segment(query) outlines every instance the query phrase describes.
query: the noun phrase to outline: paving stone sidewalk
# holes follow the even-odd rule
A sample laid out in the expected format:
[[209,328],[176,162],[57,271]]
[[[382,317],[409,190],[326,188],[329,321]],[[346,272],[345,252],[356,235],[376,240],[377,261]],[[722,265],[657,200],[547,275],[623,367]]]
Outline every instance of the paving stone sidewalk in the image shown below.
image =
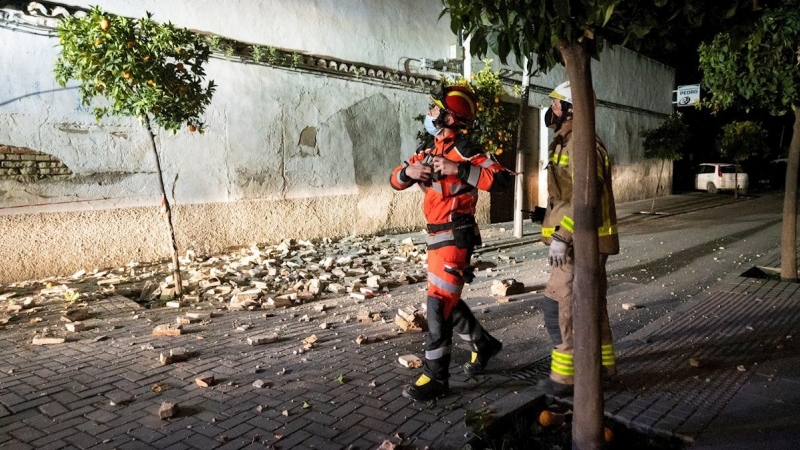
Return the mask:
[[[104,448],[141,449],[277,448],[284,449],[374,449],[385,439],[401,440],[409,448],[459,448],[473,436],[463,423],[465,411],[488,406],[502,416],[539,395],[531,386],[548,348],[539,349],[538,363],[528,367],[519,362],[512,370],[492,371],[476,380],[465,379],[458,366],[468,355],[464,350],[454,353],[451,386],[456,394],[431,404],[414,403],[401,396],[401,387],[417,373],[397,364],[399,355],[423,353],[424,333],[397,333],[392,321],[397,307],[422,302],[424,282],[361,303],[345,298],[324,300],[332,308],[322,313],[313,309],[314,304],[268,311],[227,311],[201,323],[186,325],[180,337],[153,337],[151,332],[157,324],[175,323],[175,318],[189,310],[165,308],[147,309],[123,297],[110,297],[90,305],[96,316],[87,322],[90,327],[66,343],[49,346],[30,346],[32,333],[41,323],[22,324],[0,332],[0,448],[18,449]],[[608,412],[621,418],[625,409],[649,401],[627,420],[635,426],[653,427],[670,409],[648,424],[642,423],[664,398],[676,401],[674,387],[694,376],[665,379],[666,393],[653,394],[652,384],[636,381],[642,373],[658,367],[650,376],[661,376],[671,358],[687,361],[692,343],[658,352],[641,351],[637,344],[659,342],[659,330],[674,334],[663,322],[649,326],[622,342],[619,358],[628,388],[607,394],[608,403],[619,408]],[[527,246],[539,248],[532,229],[528,226],[522,244],[502,232],[488,239],[484,254],[494,249]],[[388,323],[362,323],[343,320],[366,308],[382,312]],[[162,367],[158,354],[177,348],[186,349],[189,359]],[[529,294],[519,302],[491,306],[511,314],[524,310],[536,294]],[[165,401],[179,404],[178,416],[165,420],[158,419],[158,408]],[[247,337],[274,332],[280,337],[276,342],[260,346],[248,345]],[[744,384],[753,372],[741,372],[734,367],[725,391]],[[44,321],[58,321],[60,305],[49,305],[38,314]],[[195,384],[195,377],[213,374],[218,383],[205,388]],[[375,343],[358,345],[355,341],[358,335],[377,338]],[[719,379],[704,380],[697,378],[698,389],[716,385]],[[310,350],[304,349],[302,341],[314,334],[318,340]],[[698,399],[690,416],[703,408],[707,399]],[[725,320],[721,309],[703,315]],[[513,262],[498,258],[499,271]],[[679,432],[686,420],[668,432]],[[492,279],[483,277],[484,288]],[[727,376],[731,367],[720,368]],[[728,286],[722,291],[739,292]],[[698,329],[698,340],[706,330]],[[719,414],[706,417],[709,423]],[[263,387],[253,385],[261,379]]]

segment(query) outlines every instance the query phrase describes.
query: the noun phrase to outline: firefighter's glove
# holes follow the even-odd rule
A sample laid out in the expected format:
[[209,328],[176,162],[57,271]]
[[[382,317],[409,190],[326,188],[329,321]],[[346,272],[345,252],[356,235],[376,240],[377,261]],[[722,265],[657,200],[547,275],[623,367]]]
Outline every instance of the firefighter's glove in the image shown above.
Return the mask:
[[550,246],[549,251],[549,261],[550,265],[556,267],[560,267],[567,263],[567,254],[568,244],[560,240],[554,238]]
[[546,213],[546,209],[538,206],[536,206],[533,211],[522,211],[528,213],[532,223],[537,224],[542,224]]

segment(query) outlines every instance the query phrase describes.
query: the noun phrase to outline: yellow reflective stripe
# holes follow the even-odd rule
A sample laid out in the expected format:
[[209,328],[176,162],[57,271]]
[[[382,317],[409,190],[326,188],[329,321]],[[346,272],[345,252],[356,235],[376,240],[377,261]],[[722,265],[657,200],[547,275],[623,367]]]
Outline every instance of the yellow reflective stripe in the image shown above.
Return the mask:
[[553,227],[542,227],[541,232],[541,236],[544,237],[551,237],[553,234],[555,230],[555,228]]
[[565,215],[559,224],[572,234],[574,231],[574,222],[572,219]]
[[574,367],[570,367],[559,365],[554,359],[551,364],[551,371],[555,373],[560,375],[569,377],[574,376]]
[[607,225],[600,227],[598,230],[598,235],[601,237],[614,235],[618,234],[618,230],[617,225]]
[[549,161],[557,165],[569,166],[569,156],[567,155],[558,154],[554,154],[550,157]]
[[574,375],[574,370],[573,355],[571,354],[563,353],[553,350],[551,354],[551,371],[557,374],[570,377]]
[[601,349],[602,353],[602,366],[611,366],[615,365],[615,357],[613,348],[613,344],[605,344],[607,345],[602,345]]
[[553,350],[551,354],[551,358],[565,364],[573,365],[573,355],[571,354],[559,352],[557,350]]

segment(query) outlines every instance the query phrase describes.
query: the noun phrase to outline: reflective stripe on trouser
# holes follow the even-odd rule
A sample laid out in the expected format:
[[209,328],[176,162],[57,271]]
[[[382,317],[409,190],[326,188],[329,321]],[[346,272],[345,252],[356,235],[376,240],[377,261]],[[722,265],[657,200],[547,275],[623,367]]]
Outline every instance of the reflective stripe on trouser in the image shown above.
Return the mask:
[[454,331],[475,350],[488,341],[488,335],[482,328],[467,305],[460,299],[464,283],[459,271],[465,269],[468,265],[471,251],[453,246],[440,248],[428,250],[428,288],[427,309],[428,333],[426,337],[425,363],[423,373],[433,379],[443,380],[449,378],[450,356]]
[[[551,368],[551,379],[563,384],[574,384],[574,367],[571,362],[574,349],[573,332],[573,291],[574,267],[573,252],[571,247],[567,254],[567,263],[559,267],[553,267],[544,292],[546,296],[558,302],[558,320],[562,342],[554,347]],[[606,368],[607,373],[612,374],[616,373],[615,361],[612,344],[613,340],[607,310],[607,280],[605,266],[608,255],[600,255],[599,268],[599,286],[598,299],[599,303],[602,365]],[[556,355],[560,360],[556,366]]]

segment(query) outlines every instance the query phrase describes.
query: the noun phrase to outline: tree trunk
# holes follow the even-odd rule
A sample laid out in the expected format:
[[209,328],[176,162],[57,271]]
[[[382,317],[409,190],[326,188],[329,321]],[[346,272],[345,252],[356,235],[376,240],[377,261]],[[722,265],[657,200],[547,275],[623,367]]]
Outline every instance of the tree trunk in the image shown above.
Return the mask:
[[148,132],[149,141],[155,157],[156,165],[158,174],[158,178],[162,195],[161,202],[164,209],[164,215],[168,228],[172,254],[173,272],[173,276],[175,284],[175,291],[176,297],[182,297],[182,280],[180,272],[180,263],[178,257],[178,249],[175,237],[170,204],[167,196],[161,167],[159,154],[155,142],[155,136],[150,124],[149,118],[145,117],[143,120]]
[[570,162],[573,166],[574,180],[573,196],[574,220],[573,244],[575,261],[573,292],[574,365],[575,369],[573,443],[573,450],[599,450],[604,446],[603,419],[603,399],[601,387],[601,359],[599,291],[599,267],[598,216],[600,195],[596,172],[597,168],[594,98],[589,52],[579,43],[564,43],[558,46],[565,63],[573,100],[573,127],[574,153]]
[[797,281],[797,265],[796,238],[798,177],[798,171],[800,167],[800,106],[795,111],[795,120],[792,138],[790,143],[786,173],[784,205],[783,206],[783,218],[781,238],[781,279],[785,281]]
[[653,200],[651,207],[650,214],[655,214],[655,210],[656,200],[658,196],[660,185],[661,180],[665,161],[663,158],[662,161],[660,169],[658,178],[656,191]]
[[531,59],[527,58],[524,61],[525,66],[522,81],[522,91],[516,138],[517,143],[516,148],[516,156],[514,194],[514,215],[513,234],[515,238],[523,238],[523,222],[522,209],[524,208],[525,158],[527,152],[526,141],[523,136],[524,127],[527,123],[528,104],[529,94],[529,85],[530,79],[528,67]]
[[735,178],[734,197],[736,199],[738,199],[738,162],[734,160],[735,166]]

